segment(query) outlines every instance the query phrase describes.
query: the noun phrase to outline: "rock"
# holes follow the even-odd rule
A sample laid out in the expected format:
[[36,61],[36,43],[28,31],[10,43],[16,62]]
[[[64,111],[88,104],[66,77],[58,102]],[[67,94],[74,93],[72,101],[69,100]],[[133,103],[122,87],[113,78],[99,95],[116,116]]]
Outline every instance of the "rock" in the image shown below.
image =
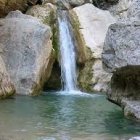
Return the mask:
[[0,22],[0,37],[1,47],[3,51],[1,55],[6,65],[7,70],[15,86],[18,95],[19,94],[30,95],[34,95],[39,94],[39,92],[42,88],[44,84],[44,83],[49,77],[51,72],[53,61],[53,52],[51,40],[50,41],[51,35],[51,31],[49,27],[49,26],[42,24],[38,19],[31,16],[25,15],[18,11],[14,11],[14,12],[9,13],[7,17],[5,19],[1,19]]
[[[104,64],[108,67],[106,67],[109,71],[113,72],[117,69],[128,66],[135,66],[140,65],[140,47],[138,47],[140,44],[139,38],[140,36],[140,21],[130,21],[126,22],[123,22],[114,24],[109,27],[108,34],[107,34],[104,46],[103,55],[103,60]],[[124,38],[125,36],[125,40]]]
[[127,18],[131,18],[136,20],[140,20],[140,1],[138,0],[133,0],[128,10]]
[[140,19],[140,1],[138,0],[119,0],[119,3],[116,5],[110,8],[110,12],[118,19],[122,19],[120,20],[130,18],[135,18],[136,21],[136,17],[139,21]]
[[43,4],[50,3],[56,5],[57,4],[57,0],[42,0],[42,4],[45,5]]
[[24,11],[22,12],[26,11],[29,6],[32,5],[37,4],[35,3],[39,0],[0,0],[0,17],[2,17],[9,13],[10,11],[19,10]]
[[0,58],[0,99],[6,98],[13,95],[15,93],[15,89],[13,83],[12,83],[10,78],[8,74],[4,63],[1,57]]
[[92,0],[69,0],[70,5],[73,7],[81,6],[82,5],[86,3],[92,3]]
[[[51,28],[53,34],[52,36],[52,40],[53,48],[55,51],[55,58],[58,59],[58,52],[59,54],[58,47],[59,49],[58,41],[59,43],[58,38],[58,34],[57,19],[57,15],[56,10],[57,10],[56,6],[50,3],[45,3],[45,1],[42,5],[38,5],[34,6],[27,11],[26,14],[31,15],[38,18],[39,19],[45,24],[49,25]],[[58,65],[59,64],[54,63],[51,75],[47,82],[46,82],[44,86],[44,90],[52,90],[61,89],[61,80],[60,76],[61,74],[60,70],[61,71]]]
[[140,118],[140,101],[136,100],[130,101],[126,99],[123,99],[122,102],[122,106],[124,107],[124,111],[125,115],[126,116],[136,119]]
[[[102,54],[103,60],[104,68],[108,71],[114,74],[111,80],[111,89],[108,94],[108,98],[113,102],[120,105],[124,109],[124,113],[126,116],[130,116],[129,113],[134,117],[139,120],[140,120],[140,115],[137,115],[137,113],[140,114],[140,104],[135,105],[136,102],[140,102],[140,50],[140,39],[139,41],[140,35],[140,21],[135,20],[137,21],[129,21],[121,22],[111,25],[109,28],[106,38],[103,51],[103,56]],[[131,101],[124,104],[123,104],[124,99],[125,100]],[[134,100],[134,104],[130,105]]]
[[52,26],[55,22],[56,24],[56,11],[57,9],[55,5],[54,7],[54,5],[50,3],[46,3],[45,5],[45,3],[41,5],[36,5],[30,8],[26,13],[27,15],[31,15],[31,16],[39,18],[44,24],[49,24],[47,25]]
[[91,4],[85,4],[85,5],[78,7],[75,8],[70,11],[71,21],[72,24],[74,29],[77,42],[77,47],[78,57],[79,55],[78,62],[83,66],[81,66],[78,79],[80,86],[83,90],[88,91],[94,91],[92,90],[99,91],[106,91],[110,80],[111,74],[109,74],[103,70],[101,61],[101,55],[103,48],[104,41],[109,25],[115,22],[114,18],[111,15],[108,11],[101,10],[97,8]]

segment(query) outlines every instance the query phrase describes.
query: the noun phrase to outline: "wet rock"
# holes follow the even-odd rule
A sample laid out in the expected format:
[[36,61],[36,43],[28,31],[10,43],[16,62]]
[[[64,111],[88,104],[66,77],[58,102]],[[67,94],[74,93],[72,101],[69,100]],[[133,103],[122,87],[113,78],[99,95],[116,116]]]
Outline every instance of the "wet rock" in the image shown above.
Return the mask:
[[42,24],[38,19],[31,16],[25,15],[18,11],[14,11],[14,12],[9,13],[7,17],[5,19],[1,19],[0,22],[0,35],[1,49],[3,50],[1,55],[5,63],[6,67],[7,70],[16,89],[17,94],[32,95],[40,94],[39,93],[42,88],[45,81],[49,78],[51,71],[53,63],[53,52],[51,40],[50,41],[51,35],[51,31],[49,27],[49,26]]
[[[111,80],[111,89],[108,93],[108,98],[113,102],[120,105],[124,110],[124,114],[129,117],[130,116],[140,120],[140,104],[137,102],[140,102],[140,46],[140,39],[139,41],[140,35],[140,21],[130,20],[128,21],[127,20],[111,25],[108,31],[105,42],[103,52],[103,56],[102,54],[103,60],[104,68],[114,74]],[[125,99],[128,102],[123,103]]]
[[108,87],[111,75],[104,71],[102,67],[101,59],[101,55],[105,38],[109,25],[115,22],[114,18],[111,15],[108,11],[101,10],[97,8],[91,4],[85,4],[85,5],[72,9],[70,13],[71,17],[71,22],[73,26],[77,42],[78,46],[77,44],[78,62],[83,66],[80,68],[78,80],[81,88],[84,90],[89,91],[94,91],[92,90],[99,91],[106,91]]
[[13,95],[15,92],[15,88],[12,82],[11,81],[9,74],[8,74],[4,63],[1,57],[0,58],[0,99],[6,98]]
[[24,11],[22,12],[26,11],[29,6],[36,4],[38,0],[0,0],[0,17],[2,17],[8,14],[10,11],[19,10]]

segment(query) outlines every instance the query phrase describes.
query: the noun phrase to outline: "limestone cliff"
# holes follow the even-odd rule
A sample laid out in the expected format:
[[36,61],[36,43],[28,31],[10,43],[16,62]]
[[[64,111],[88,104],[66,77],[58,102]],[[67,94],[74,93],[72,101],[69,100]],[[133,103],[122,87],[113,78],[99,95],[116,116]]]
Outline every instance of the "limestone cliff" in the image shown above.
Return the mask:
[[104,41],[109,25],[115,22],[115,20],[108,11],[101,10],[97,8],[91,4],[85,4],[85,5],[78,7],[75,8],[70,11],[71,18],[71,22],[73,26],[77,42],[78,43],[77,48],[78,56],[78,60],[81,66],[80,69],[78,78],[79,84],[80,87],[85,91],[107,91],[108,88],[111,75],[104,71],[102,67],[102,64],[101,55],[103,47]]

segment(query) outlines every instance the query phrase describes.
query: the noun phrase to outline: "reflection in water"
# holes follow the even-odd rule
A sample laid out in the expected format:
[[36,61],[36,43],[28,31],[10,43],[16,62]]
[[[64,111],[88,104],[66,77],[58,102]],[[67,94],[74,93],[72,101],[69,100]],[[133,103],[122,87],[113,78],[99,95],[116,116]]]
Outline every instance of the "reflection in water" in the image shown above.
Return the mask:
[[0,139],[5,140],[119,140],[131,137],[131,136],[138,135],[140,131],[140,124],[137,124],[132,121],[125,119],[120,108],[115,105],[110,103],[102,96],[97,97],[85,96],[74,96],[58,95],[52,94],[54,95],[49,95],[37,97],[18,97],[14,100],[8,100],[0,102]]
[[[131,121],[125,118],[124,117],[122,113],[123,112],[118,111],[120,110],[115,110],[117,111],[108,112],[107,117],[104,118],[105,126],[108,131],[108,133],[112,134],[113,135],[119,135],[117,136],[121,135],[120,136],[124,134],[132,134],[136,132],[137,130],[137,132],[140,131],[140,123],[134,122],[136,121]],[[134,127],[135,127],[135,129],[131,129]],[[140,135],[140,132],[139,133]]]

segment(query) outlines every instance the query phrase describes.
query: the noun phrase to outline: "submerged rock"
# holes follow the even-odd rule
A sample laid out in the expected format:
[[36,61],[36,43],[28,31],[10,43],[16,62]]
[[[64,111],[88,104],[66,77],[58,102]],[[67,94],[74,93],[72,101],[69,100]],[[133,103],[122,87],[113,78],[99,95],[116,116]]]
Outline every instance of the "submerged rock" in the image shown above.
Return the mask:
[[13,82],[16,89],[17,94],[32,95],[38,94],[42,87],[44,83],[49,77],[51,72],[53,61],[53,52],[51,40],[50,41],[51,35],[51,31],[49,27],[49,26],[43,24],[37,19],[31,16],[25,15],[18,11],[13,11],[15,12],[10,12],[6,18],[0,20],[0,39],[2,52],[1,55],[5,63],[6,67],[7,70]]
[[106,38],[102,56],[103,58],[104,68],[114,74],[111,80],[111,89],[108,94],[108,98],[113,102],[120,105],[124,110],[124,114],[129,117],[133,117],[132,116],[137,119],[140,120],[140,39],[139,41],[140,35],[140,21],[130,20],[127,20],[111,25],[108,31]]
[[8,74],[4,63],[1,57],[0,58],[0,99],[6,98],[13,95],[15,93],[15,89],[13,83],[12,83],[10,78]]
[[85,5],[78,7],[75,8],[70,11],[71,21],[71,22],[73,26],[77,42],[78,61],[81,65],[81,68],[80,68],[78,80],[81,88],[86,91],[107,91],[111,75],[103,70],[102,65],[101,55],[105,38],[109,25],[115,22],[114,18],[111,15],[108,11],[101,10],[97,8],[91,4],[85,4]]
[[39,0],[0,0],[0,17],[2,17],[9,13],[10,11],[17,10],[26,11],[29,6],[32,5],[37,4],[35,3]]

